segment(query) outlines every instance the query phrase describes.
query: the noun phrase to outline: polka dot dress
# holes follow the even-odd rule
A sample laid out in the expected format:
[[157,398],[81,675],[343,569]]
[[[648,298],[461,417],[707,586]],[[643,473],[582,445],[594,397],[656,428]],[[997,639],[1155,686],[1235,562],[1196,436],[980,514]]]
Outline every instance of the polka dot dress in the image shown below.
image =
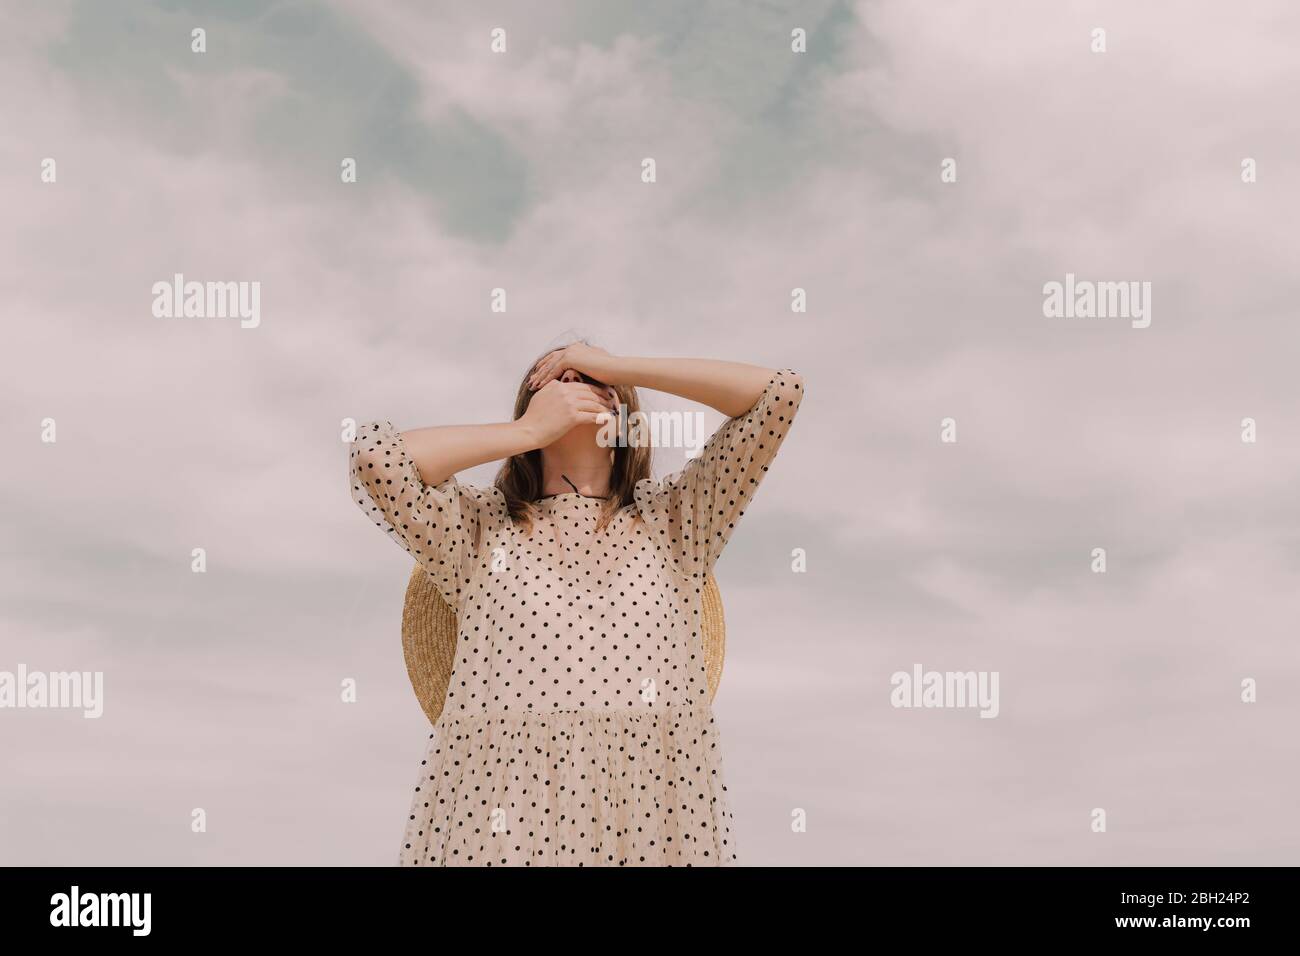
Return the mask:
[[660,482],[641,481],[634,501],[598,530],[601,501],[570,492],[541,499],[531,533],[509,519],[501,492],[448,481],[425,486],[391,422],[363,425],[350,453],[353,497],[364,511],[420,563],[458,615],[459,633],[447,700],[422,761],[398,859],[405,865],[724,865],[736,862],[718,732],[710,707],[700,633],[702,585],[787,433],[802,397],[801,376],[787,369],[776,373],[751,411],[724,423],[682,471]]

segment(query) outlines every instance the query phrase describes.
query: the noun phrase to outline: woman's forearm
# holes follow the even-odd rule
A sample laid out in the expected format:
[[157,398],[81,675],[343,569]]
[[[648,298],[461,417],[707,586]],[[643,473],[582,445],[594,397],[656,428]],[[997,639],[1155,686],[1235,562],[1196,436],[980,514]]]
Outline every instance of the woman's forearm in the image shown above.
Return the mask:
[[608,384],[642,387],[664,392],[707,405],[730,417],[736,417],[750,410],[762,395],[776,370],[744,363],[699,358],[646,358],[601,355],[602,368],[591,374]]
[[506,423],[477,425],[460,425],[425,427],[400,432],[404,447],[415,465],[423,483],[427,485],[439,484],[462,470],[527,452],[538,446],[529,426],[521,420]]

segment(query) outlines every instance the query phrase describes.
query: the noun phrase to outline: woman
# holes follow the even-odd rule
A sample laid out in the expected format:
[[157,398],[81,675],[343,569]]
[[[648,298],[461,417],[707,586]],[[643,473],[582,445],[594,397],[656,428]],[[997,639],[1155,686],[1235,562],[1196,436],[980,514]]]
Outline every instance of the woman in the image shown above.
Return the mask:
[[[353,496],[362,509],[421,563],[458,616],[456,655],[446,701],[422,765],[400,855],[402,865],[722,865],[736,861],[717,733],[709,703],[699,629],[701,586],[785,437],[803,395],[797,373],[713,360],[625,358],[579,342],[538,359],[520,386],[511,423],[397,430],[387,421],[363,426],[350,454]],[[656,484],[650,477],[650,450],[644,443],[611,441],[613,418],[638,412],[637,385],[709,405],[730,417],[682,471]],[[505,458],[493,488],[479,489],[458,483],[456,472]]]

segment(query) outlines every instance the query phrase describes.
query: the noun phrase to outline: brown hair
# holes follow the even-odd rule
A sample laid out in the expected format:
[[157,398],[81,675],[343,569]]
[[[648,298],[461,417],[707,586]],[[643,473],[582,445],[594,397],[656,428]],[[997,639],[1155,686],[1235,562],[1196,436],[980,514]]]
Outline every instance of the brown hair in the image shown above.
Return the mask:
[[[503,464],[494,482],[505,498],[510,518],[521,524],[526,534],[531,532],[532,522],[537,513],[535,503],[542,497],[542,454],[540,449],[535,449],[508,458]],[[596,527],[604,529],[620,509],[634,503],[634,492],[637,482],[650,477],[652,448],[649,441],[638,439],[637,428],[628,425],[629,440],[625,445],[621,442],[614,447],[608,494]],[[635,423],[634,415],[640,412],[639,397],[634,386],[614,385],[614,389],[623,413]],[[513,417],[516,421],[525,414],[534,393],[529,386],[529,377],[536,362],[525,372],[516,396]],[[587,376],[582,377],[587,383],[605,386]]]

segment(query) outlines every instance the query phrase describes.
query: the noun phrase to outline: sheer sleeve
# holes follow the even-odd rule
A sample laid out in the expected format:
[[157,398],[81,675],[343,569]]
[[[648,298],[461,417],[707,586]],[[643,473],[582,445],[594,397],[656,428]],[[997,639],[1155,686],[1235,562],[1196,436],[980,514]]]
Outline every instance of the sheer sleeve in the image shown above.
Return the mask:
[[637,504],[659,543],[688,577],[701,576],[711,571],[788,433],[803,396],[803,378],[796,372],[785,368],[775,373],[755,405],[749,411],[722,424],[697,455],[679,472],[656,483],[647,479],[638,483],[636,491]]
[[361,509],[427,571],[447,603],[457,610],[463,593],[478,566],[489,562],[491,545],[508,523],[505,500],[496,487],[481,489],[459,483],[454,476],[436,485],[425,485],[398,432],[389,421],[361,425],[350,449],[351,496]]

